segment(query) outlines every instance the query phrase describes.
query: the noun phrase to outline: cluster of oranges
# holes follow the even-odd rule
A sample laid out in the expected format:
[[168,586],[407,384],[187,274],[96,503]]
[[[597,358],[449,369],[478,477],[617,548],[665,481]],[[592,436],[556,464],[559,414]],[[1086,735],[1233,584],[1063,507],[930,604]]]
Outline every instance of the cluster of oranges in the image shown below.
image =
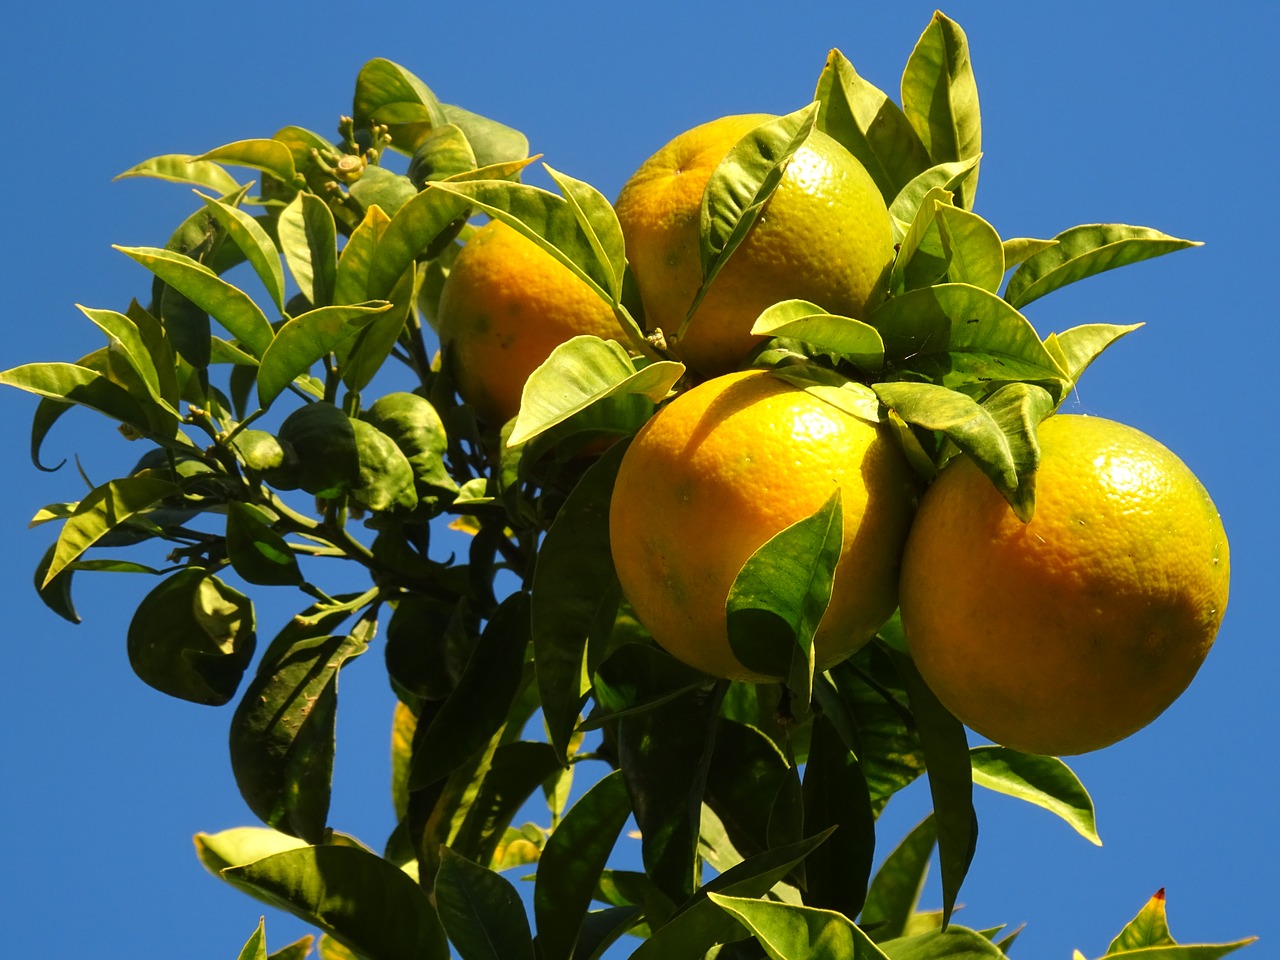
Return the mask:
[[[725,600],[744,562],[775,534],[818,510],[839,487],[845,528],[829,603],[813,641],[818,670],[841,661],[873,637],[898,608],[913,660],[939,700],[976,732],[1014,749],[1056,756],[1098,749],[1133,733],[1162,712],[1189,684],[1215,637],[1227,600],[1230,560],[1221,520],[1197,477],[1167,449],[1135,429],[1100,418],[1057,413],[1040,423],[1035,515],[1024,524],[968,456],[957,455],[926,486],[883,424],[862,419],[763,369],[739,369],[760,339],[750,329],[762,310],[783,299],[802,298],[838,315],[860,318],[883,299],[895,252],[890,215],[872,178],[840,144],[816,131],[793,156],[762,214],[690,315],[702,278],[699,231],[702,196],[711,173],[740,138],[769,117],[728,117],[694,128],[668,143],[633,174],[615,204],[648,328],[664,332],[666,346],[698,383],[666,402],[633,439],[622,461],[610,509],[611,548],[624,595],[655,640],[675,656],[715,677],[767,681],[737,660],[728,640]],[[511,228],[494,221],[477,232],[461,251],[441,294],[437,327],[461,395],[484,421],[497,425],[516,415],[524,382],[555,346],[580,333],[626,341],[610,307],[562,265]]]

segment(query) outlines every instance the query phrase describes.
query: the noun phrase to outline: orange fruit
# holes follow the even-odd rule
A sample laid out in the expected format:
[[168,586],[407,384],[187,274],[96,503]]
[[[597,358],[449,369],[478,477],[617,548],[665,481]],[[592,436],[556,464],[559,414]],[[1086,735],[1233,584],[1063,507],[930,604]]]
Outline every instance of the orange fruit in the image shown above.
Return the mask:
[[732,583],[747,559],[773,535],[820,509],[838,485],[842,493],[843,547],[836,569],[831,600],[814,640],[819,666],[839,662],[867,641],[895,609],[900,556],[916,500],[916,479],[896,443],[876,425],[853,416],[761,369],[725,375],[702,383],[662,407],[638,433],[623,457],[612,498],[610,516],[611,549],[623,592],[637,616],[661,646],[682,661],[717,677],[763,681],[734,658],[728,639],[725,604]]
[[861,319],[882,300],[888,269],[895,254],[890,216],[875,183],[862,165],[835,140],[817,130],[789,161],[782,179],[749,233],[718,274],[679,342],[673,341],[702,282],[699,239],[702,196],[712,172],[740,138],[772,117],[755,114],[725,117],[694,128],[676,137],[650,158],[627,180],[615,205],[649,329],[661,328],[676,355],[703,375],[712,376],[736,369],[761,338],[749,334],[754,321],[765,308],[783,299],[806,299],[833,313]]
[[1190,683],[1213,642],[1228,601],[1229,549],[1220,516],[1200,482],[1172,452],[1138,430],[1106,419],[1057,414],[1040,424],[1041,461],[1036,476],[1036,508],[1032,521],[1021,524],[992,484],[967,457],[958,457],[945,467],[923,498],[907,544],[902,570],[901,619],[909,647],[923,677],[944,705],[970,727],[990,740],[1024,752],[1055,755],[1083,753],[1109,745],[1144,727],[1171,704]]
[[455,379],[460,397],[473,406],[481,421],[500,426],[518,413],[525,381],[555,347],[577,335],[589,334],[626,343],[628,338],[609,305],[582,280],[529,239],[500,221],[492,221],[477,231],[459,253],[441,290],[436,323],[443,353]]

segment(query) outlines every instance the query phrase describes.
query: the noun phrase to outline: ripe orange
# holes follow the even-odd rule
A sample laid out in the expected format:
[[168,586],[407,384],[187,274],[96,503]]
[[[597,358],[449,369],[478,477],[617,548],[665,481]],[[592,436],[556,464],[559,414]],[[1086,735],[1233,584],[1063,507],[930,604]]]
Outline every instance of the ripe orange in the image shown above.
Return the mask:
[[474,407],[480,420],[499,426],[517,414],[525,381],[558,345],[577,335],[588,334],[626,342],[626,334],[607,303],[572,272],[515,229],[495,220],[478,230],[460,252],[441,290],[436,325],[444,354],[453,372],[460,396]]
[[844,534],[831,600],[815,639],[816,661],[828,666],[845,658],[869,639],[895,609],[900,556],[917,495],[916,478],[893,440],[876,425],[856,418],[763,370],[730,374],[704,382],[663,407],[638,433],[623,458],[609,511],[611,546],[623,593],[655,640],[679,659],[714,676],[763,681],[735,659],[728,642],[725,605],[729,589],[746,560],[774,534],[820,509],[837,485],[841,488]]
[[1036,510],[1031,523],[1021,524],[986,477],[965,456],[945,468],[923,498],[902,561],[901,612],[904,631],[919,670],[943,704],[975,731],[994,741],[1025,752],[1056,755],[1084,753],[1116,742],[1151,722],[1187,687],[1211,646],[1227,605],[1229,573],[1228,544],[1220,517],[1201,483],[1172,452],[1134,428],[1100,418],[1057,414],[1039,425],[1042,459],[1036,477]]
[[681,341],[673,342],[702,281],[699,241],[701,201],[710,175],[736,142],[752,129],[771,119],[767,114],[728,116],[683,132],[646,161],[623,186],[616,207],[649,329],[661,328],[676,354],[701,374],[711,376],[734,370],[761,338],[750,335],[750,328],[763,309],[783,299],[807,299],[833,313],[861,318],[880,301],[894,251],[891,221],[882,197],[866,169],[835,140],[818,131],[794,154],[761,216],[713,282]]

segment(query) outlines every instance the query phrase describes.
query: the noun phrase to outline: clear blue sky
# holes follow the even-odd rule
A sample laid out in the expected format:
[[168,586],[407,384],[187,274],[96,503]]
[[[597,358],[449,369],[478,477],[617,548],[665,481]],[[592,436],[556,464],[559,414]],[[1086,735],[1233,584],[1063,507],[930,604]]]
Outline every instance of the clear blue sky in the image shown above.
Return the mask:
[[[1111,3],[1057,5],[956,2],[943,9],[968,31],[982,101],[985,152],[976,209],[1005,236],[1048,236],[1079,222],[1124,221],[1203,241],[1206,246],[1093,279],[1028,308],[1041,333],[1083,322],[1148,323],[1089,370],[1078,392],[1082,410],[1132,423],[1171,446],[1201,476],[1223,515],[1233,550],[1232,600],[1217,645],[1190,691],[1153,726],[1111,749],[1072,762],[1096,800],[1104,846],[1095,849],[1050,815],[1001,797],[979,795],[980,841],[958,919],[969,925],[1028,924],[1014,956],[1066,959],[1076,946],[1093,958],[1157,888],[1167,887],[1173,935],[1186,942],[1264,935],[1251,956],[1272,955],[1280,932],[1275,905],[1278,651],[1273,613],[1277,511],[1271,488],[1276,464],[1270,361],[1280,346],[1273,289],[1277,61],[1273,45],[1280,19],[1271,4]],[[118,309],[147,291],[148,276],[109,245],[159,245],[195,202],[184,186],[110,178],[157,153],[200,151],[294,123],[328,134],[349,105],[356,70],[375,55],[403,63],[444,98],[523,129],[550,164],[614,195],[633,167],[676,132],[725,113],[793,110],[808,101],[829,47],[840,47],[866,77],[890,92],[934,7],[928,3],[552,4],[228,3],[214,6],[27,3],[8,11],[0,51],[6,106],[4,228],[0,232],[5,332],[0,365],[79,357],[100,343],[73,303]],[[0,737],[5,784],[0,794],[0,887],[6,956],[232,959],[256,923],[260,906],[205,874],[192,855],[190,834],[252,822],[231,781],[224,743],[229,712],[169,701],[132,677],[123,633],[146,580],[79,574],[76,598],[86,623],[74,628],[40,606],[29,581],[52,528],[27,531],[26,520],[41,504],[80,496],[75,470],[38,474],[25,458],[32,399],[0,391],[0,446],[9,457],[0,522],[0,591],[8,616]],[[344,673],[333,823],[379,846],[393,823],[386,788],[390,698],[376,653]],[[138,455],[102,421],[87,414],[68,417],[49,438],[47,458],[79,456],[91,477],[117,477]],[[886,851],[924,809],[917,789],[888,807],[880,840]],[[260,607],[261,633],[270,636],[288,614],[292,597]],[[267,932],[273,949],[297,935],[298,924],[271,912]]]

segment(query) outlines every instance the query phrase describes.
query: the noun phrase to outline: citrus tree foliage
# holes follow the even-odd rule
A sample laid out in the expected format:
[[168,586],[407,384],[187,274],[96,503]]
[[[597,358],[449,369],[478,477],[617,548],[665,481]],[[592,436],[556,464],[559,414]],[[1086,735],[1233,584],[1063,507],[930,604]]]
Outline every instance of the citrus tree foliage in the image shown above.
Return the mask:
[[[71,587],[78,572],[144,573],[152,578],[127,631],[128,657],[141,680],[172,697],[230,709],[230,757],[241,794],[262,825],[197,836],[200,861],[228,884],[310,921],[322,934],[278,950],[271,957],[425,958],[587,960],[631,936],[636,958],[1003,957],[1017,933],[969,930],[949,921],[977,840],[973,785],[1036,803],[1099,843],[1087,791],[1060,759],[976,746],[918,677],[894,619],[846,663],[814,673],[810,639],[831,585],[830,504],[752,556],[726,599],[732,623],[781,623],[791,649],[764,651],[788,682],[758,685],[712,680],[674,660],[650,639],[621,598],[609,553],[607,504],[626,440],[688,378],[659,335],[645,333],[612,205],[590,185],[548,168],[554,191],[522,183],[530,146],[521,132],[437,99],[421,80],[393,62],[366,63],[335,141],[297,126],[203,151],[154,157],[121,174],[194,185],[193,212],[155,247],[118,247],[140,278],[140,297],[118,309],[80,308],[106,342],[77,361],[32,362],[0,373],[2,382],[38,395],[30,454],[39,468],[47,432],[74,405],[101,413],[142,451],[133,470],[35,514],[59,530],[34,575],[43,602],[76,623]],[[749,134],[712,176],[702,203],[704,290],[759,216],[788,159],[816,129],[835,138],[867,167],[891,211],[898,250],[885,300],[861,321],[790,300],[764,311],[753,331],[769,337],[752,361],[865,418],[887,424],[926,479],[957,451],[970,454],[1023,518],[1034,511],[1035,424],[1055,409],[1099,352],[1135,328],[1090,324],[1040,337],[1022,310],[1068,282],[1195,244],[1142,227],[1089,223],[1048,238],[1004,238],[974,210],[982,150],[977,91],[964,32],[938,13],[908,59],[898,104],[832,50],[808,105]],[[584,336],[563,343],[530,379],[514,422],[482,429],[434,355],[430,325],[443,278],[478,216],[500,219],[540,245],[608,302],[631,339],[624,345]],[[396,696],[392,796],[400,822],[391,837],[353,839],[328,819],[339,676],[359,659],[381,659]],[[1111,957],[1217,957],[1245,943],[1176,947],[1158,895],[1110,944]],[[935,810],[896,845],[876,835],[877,817],[894,793],[927,774]],[[259,643],[252,594],[270,587],[295,593],[300,611],[274,639]],[[632,816],[642,837],[643,871],[611,866],[611,848]],[[936,858],[943,886],[941,910],[920,909],[925,868]],[[466,553],[441,559],[430,547],[444,526],[470,535]],[[162,561],[126,559],[130,547],[160,543]],[[541,793],[546,814],[528,823],[514,820]],[[268,957],[261,926],[240,956]],[[749,632],[733,627],[736,648],[753,649]],[[570,807],[573,778],[592,783]],[[530,913],[515,886],[531,878]]]

